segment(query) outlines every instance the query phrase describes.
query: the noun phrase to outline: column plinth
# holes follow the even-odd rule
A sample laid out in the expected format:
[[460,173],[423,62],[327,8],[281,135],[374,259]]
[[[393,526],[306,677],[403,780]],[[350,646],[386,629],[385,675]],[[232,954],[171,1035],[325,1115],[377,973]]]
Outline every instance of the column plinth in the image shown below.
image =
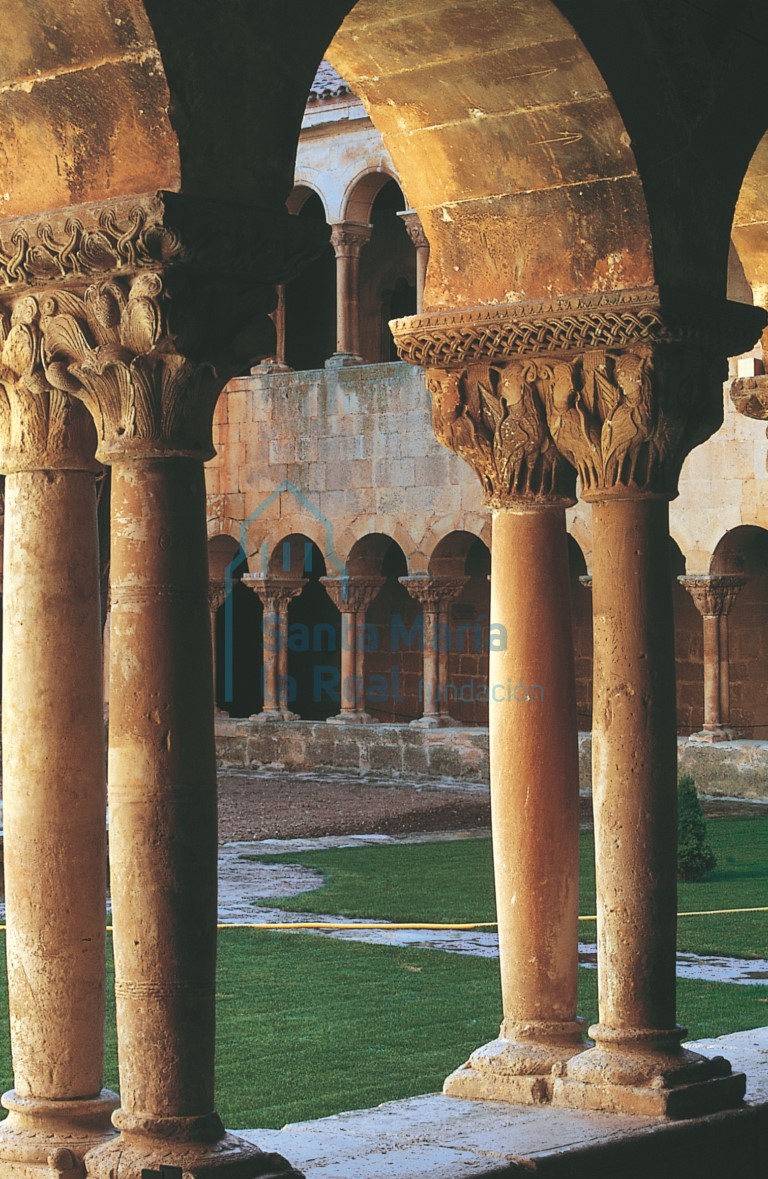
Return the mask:
[[118,1096],[102,1088],[105,986],[106,800],[99,571],[95,484],[95,431],[84,407],[47,387],[40,362],[38,334],[24,306],[15,308],[9,329],[0,311],[0,464],[5,477],[3,622],[3,747],[4,857],[10,1033],[15,1088],[1,1097],[9,1116],[0,1125],[0,1177],[81,1171],[86,1151],[114,1136],[111,1118]]
[[341,614],[340,713],[327,719],[327,724],[372,723],[373,719],[365,709],[364,656],[362,637],[366,611],[384,585],[386,578],[379,576],[343,575],[339,577],[321,577],[321,582]]
[[688,738],[694,742],[710,744],[737,739],[740,734],[730,726],[730,668],[729,615],[738,593],[746,584],[746,578],[738,575],[679,576],[678,581],[688,590],[702,618],[703,628],[704,713],[704,722],[702,730]]
[[264,694],[262,711],[249,719],[262,723],[296,720],[299,716],[290,710],[288,699],[288,609],[290,602],[301,593],[306,583],[306,579],[268,574],[245,574],[241,581],[258,595],[264,608],[263,627]]
[[417,575],[399,578],[400,582],[412,597],[421,604],[423,612],[423,666],[422,685],[423,715],[410,722],[412,728],[454,727],[460,723],[450,716],[447,697],[448,615],[448,604],[459,594],[468,581],[467,576],[455,577]]
[[23,229],[52,250],[74,224],[78,237],[44,273],[59,276],[19,302],[39,336],[42,367],[50,387],[84,402],[96,427],[99,460],[113,466],[111,502],[111,627],[109,760],[110,852],[120,1104],[112,1119],[119,1135],[85,1155],[86,1172],[97,1179],[141,1179],[142,1171],[178,1166],[192,1179],[219,1173],[238,1179],[299,1175],[282,1159],[224,1132],[214,1104],[214,1062],[217,834],[212,662],[203,461],[213,456],[211,433],[214,405],[226,381],[273,347],[273,282],[291,277],[289,260],[318,253],[323,243],[288,218],[168,193],[157,193],[57,213],[49,224]]

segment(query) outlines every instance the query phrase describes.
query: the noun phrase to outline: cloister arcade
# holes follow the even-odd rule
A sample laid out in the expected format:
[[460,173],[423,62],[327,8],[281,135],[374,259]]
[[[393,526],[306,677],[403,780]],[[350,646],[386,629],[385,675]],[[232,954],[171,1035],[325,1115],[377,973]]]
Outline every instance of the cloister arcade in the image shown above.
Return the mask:
[[[276,293],[327,251],[330,230],[318,216],[287,213],[298,132],[316,66],[326,53],[378,126],[431,248],[420,311],[391,323],[399,358],[425,369],[437,438],[477,473],[492,534],[489,618],[506,640],[489,646],[491,781],[503,1008],[500,1034],[446,1081],[451,1096],[693,1120],[720,1111],[714,1137],[740,1109],[746,1081],[725,1059],[684,1050],[675,1010],[675,852],[676,710],[670,509],[687,456],[721,427],[728,357],[752,356],[765,328],[765,6],[758,1],[617,5],[609,0],[295,0],[281,5],[183,0],[6,0],[6,34],[0,54],[0,293],[2,462],[5,479],[3,750],[8,976],[15,1089],[2,1099],[10,1114],[0,1129],[0,1172],[15,1176],[75,1172],[105,1179],[136,1179],[167,1164],[192,1177],[299,1175],[287,1161],[226,1133],[215,1110],[216,777],[205,461],[211,460],[214,410],[223,386],[275,352]],[[363,612],[375,617],[375,579],[423,606],[427,633],[439,624],[439,607],[393,525],[335,537],[333,555],[311,527],[280,532],[262,568],[239,579],[272,618],[262,633],[274,635],[304,592],[325,593],[343,617],[339,676],[356,690],[341,706],[342,721],[361,720],[356,636]],[[599,1021],[585,1033],[576,1011],[578,794],[577,707],[566,514],[577,500],[591,505],[593,791],[597,872]],[[104,741],[95,475],[111,467],[108,791],[120,1096],[101,1090],[104,994]],[[708,648],[723,650],[728,624],[765,610],[765,540],[749,531],[714,549],[710,581],[683,587],[701,613]],[[754,364],[732,389],[740,413],[766,420],[766,378]],[[288,649],[279,643],[261,712],[284,714]],[[728,726],[721,660],[710,661],[706,724]],[[754,303],[726,298],[731,231]],[[495,695],[493,684],[541,684],[524,708]],[[456,524],[439,531],[428,557],[455,560]],[[346,318],[339,367],[365,345]],[[745,1150],[762,1123],[756,1107],[738,1122]],[[751,596],[722,578],[754,574]],[[427,640],[432,682],[440,676],[438,648]],[[350,588],[358,558],[369,584]],[[763,475],[752,488],[757,529]],[[297,479],[308,462],[292,444]],[[241,520],[248,519],[246,463]]]

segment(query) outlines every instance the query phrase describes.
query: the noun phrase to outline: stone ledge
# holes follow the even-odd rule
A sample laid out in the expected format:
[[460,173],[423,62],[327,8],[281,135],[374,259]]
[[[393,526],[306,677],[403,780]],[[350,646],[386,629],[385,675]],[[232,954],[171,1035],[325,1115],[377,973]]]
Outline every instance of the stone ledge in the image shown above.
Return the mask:
[[748,1104],[735,1111],[682,1121],[484,1102],[471,1102],[435,1094],[275,1129],[240,1132],[263,1149],[281,1152],[310,1179],[446,1179],[535,1175],[557,1179],[704,1179],[753,1179],[762,1172],[768,1125],[768,1028],[691,1044],[695,1050],[722,1053],[749,1076]]
[[[489,784],[488,729],[465,727],[423,729],[391,724],[329,725],[323,722],[297,721],[265,725],[246,719],[216,718],[217,757],[220,768],[253,768],[270,767],[304,771],[342,770],[365,777],[369,774],[407,780],[438,780],[445,783],[468,782]],[[682,737],[678,739],[679,772],[692,774],[700,791],[709,796],[768,800],[768,742],[739,740],[714,744],[699,744]],[[591,787],[591,734],[580,734],[580,787],[587,792]]]

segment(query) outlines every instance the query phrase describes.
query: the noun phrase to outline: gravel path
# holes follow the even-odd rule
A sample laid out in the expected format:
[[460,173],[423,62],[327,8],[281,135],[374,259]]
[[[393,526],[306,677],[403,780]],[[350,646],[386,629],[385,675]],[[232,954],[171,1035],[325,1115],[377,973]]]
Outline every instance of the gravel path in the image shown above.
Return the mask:
[[[310,773],[228,770],[219,774],[219,842],[321,837],[328,835],[366,834],[397,835],[420,832],[483,829],[491,825],[488,787],[476,783],[444,782],[408,782],[338,774],[319,777]],[[768,815],[768,803],[728,799],[703,800],[706,817],[739,816],[758,817]],[[581,824],[584,828],[592,826],[591,798],[581,796]]]

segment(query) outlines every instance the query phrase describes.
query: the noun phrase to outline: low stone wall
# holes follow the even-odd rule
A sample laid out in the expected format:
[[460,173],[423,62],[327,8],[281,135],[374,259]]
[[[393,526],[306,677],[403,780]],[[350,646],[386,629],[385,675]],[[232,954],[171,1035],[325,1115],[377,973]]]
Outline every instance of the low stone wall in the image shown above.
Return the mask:
[[[297,771],[332,770],[367,776],[390,775],[394,778],[439,779],[489,784],[488,729],[480,728],[419,729],[404,725],[339,725],[307,721],[270,723],[216,718],[217,756],[222,768],[278,767]],[[692,774],[700,791],[708,795],[768,799],[768,742],[738,741],[710,745],[679,739],[679,772]],[[591,786],[591,734],[580,734],[580,768],[581,788],[588,791]]]

